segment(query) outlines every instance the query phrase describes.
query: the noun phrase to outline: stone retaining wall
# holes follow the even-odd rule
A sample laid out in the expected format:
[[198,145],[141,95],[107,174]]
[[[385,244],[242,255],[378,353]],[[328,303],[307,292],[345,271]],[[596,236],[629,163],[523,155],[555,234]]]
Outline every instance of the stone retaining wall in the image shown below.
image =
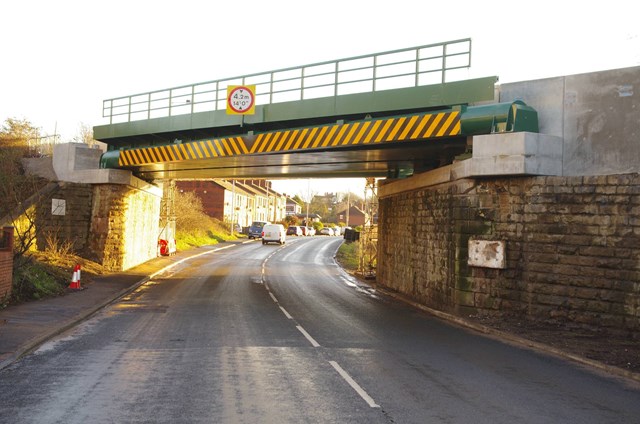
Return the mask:
[[57,244],[61,247],[67,245],[75,252],[85,252],[89,235],[89,224],[91,220],[91,211],[93,195],[93,185],[61,182],[56,187],[41,198],[37,205],[36,214],[36,241],[38,250],[43,251],[51,244]]
[[[410,296],[432,308],[459,314],[515,314],[532,319],[569,321],[582,325],[640,332],[640,175],[631,174],[595,177],[522,177],[479,179],[463,179],[380,198],[379,221],[384,230],[379,234],[377,283]],[[468,243],[470,239],[505,241],[506,267],[502,269],[468,266]]]
[[101,264],[111,271],[125,270],[157,256],[158,220],[161,197],[149,192],[121,184],[86,184],[62,182],[37,204],[36,220],[37,244],[39,250],[45,250],[49,241],[56,241],[61,247],[69,243],[73,252]]
[[157,247],[159,232],[160,197],[147,192],[122,185],[95,185],[94,192],[90,231],[93,237],[89,242],[88,247],[95,260],[110,270],[115,271],[125,270],[157,256]]

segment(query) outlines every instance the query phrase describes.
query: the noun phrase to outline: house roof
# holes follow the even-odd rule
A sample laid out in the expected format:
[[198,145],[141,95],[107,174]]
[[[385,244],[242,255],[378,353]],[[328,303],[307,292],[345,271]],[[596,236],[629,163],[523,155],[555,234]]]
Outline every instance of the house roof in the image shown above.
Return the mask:
[[242,183],[236,182],[236,184],[242,186],[244,190],[245,190],[253,196],[257,195],[266,197],[266,194],[256,186],[245,183]]
[[[365,211],[364,211],[356,206],[351,206],[349,209],[350,214],[354,212],[364,215],[365,215]],[[346,207],[345,209],[338,211],[337,214],[345,214],[347,210]]]
[[[314,219],[321,219],[323,218],[319,215],[314,213],[309,213],[308,216],[309,218]],[[305,214],[298,214],[295,216],[301,219],[305,219],[307,216],[306,212]]]
[[283,195],[277,191],[253,184],[249,182],[250,183],[239,183],[244,185],[247,189],[256,194],[267,197],[267,195],[271,197],[273,196],[278,197],[283,197]]
[[215,179],[217,180],[212,180],[221,187],[228,191],[237,193],[238,194],[242,194],[248,196],[252,196],[253,194],[249,192],[240,184],[236,182],[235,187],[232,183],[225,180],[221,180]]

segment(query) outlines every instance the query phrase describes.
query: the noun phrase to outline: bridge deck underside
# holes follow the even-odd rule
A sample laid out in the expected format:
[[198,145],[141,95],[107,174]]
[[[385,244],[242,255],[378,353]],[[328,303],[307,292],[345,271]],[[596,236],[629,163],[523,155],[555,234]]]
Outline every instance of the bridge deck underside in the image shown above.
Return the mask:
[[134,168],[136,174],[147,180],[162,179],[242,178],[308,178],[363,177],[383,177],[422,172],[450,162],[453,157],[464,152],[466,147],[466,137],[454,137],[430,142],[423,140],[391,145],[349,147],[340,149],[318,149],[293,152],[277,152],[242,155],[139,165]]

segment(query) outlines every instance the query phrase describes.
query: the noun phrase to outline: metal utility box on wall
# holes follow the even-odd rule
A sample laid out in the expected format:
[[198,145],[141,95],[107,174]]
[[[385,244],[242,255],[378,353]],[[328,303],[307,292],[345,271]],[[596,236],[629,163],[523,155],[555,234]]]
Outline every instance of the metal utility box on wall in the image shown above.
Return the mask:
[[506,248],[506,241],[499,241],[477,240],[470,239],[468,243],[468,265],[471,266],[499,269],[506,269],[506,256],[505,252]]

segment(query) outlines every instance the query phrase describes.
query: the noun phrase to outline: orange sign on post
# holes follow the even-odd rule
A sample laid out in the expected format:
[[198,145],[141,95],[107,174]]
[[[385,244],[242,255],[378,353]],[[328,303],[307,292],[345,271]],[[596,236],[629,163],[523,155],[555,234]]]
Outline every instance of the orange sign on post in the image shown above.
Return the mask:
[[240,86],[227,86],[227,114],[242,115],[250,115],[255,114],[255,85],[244,85]]

